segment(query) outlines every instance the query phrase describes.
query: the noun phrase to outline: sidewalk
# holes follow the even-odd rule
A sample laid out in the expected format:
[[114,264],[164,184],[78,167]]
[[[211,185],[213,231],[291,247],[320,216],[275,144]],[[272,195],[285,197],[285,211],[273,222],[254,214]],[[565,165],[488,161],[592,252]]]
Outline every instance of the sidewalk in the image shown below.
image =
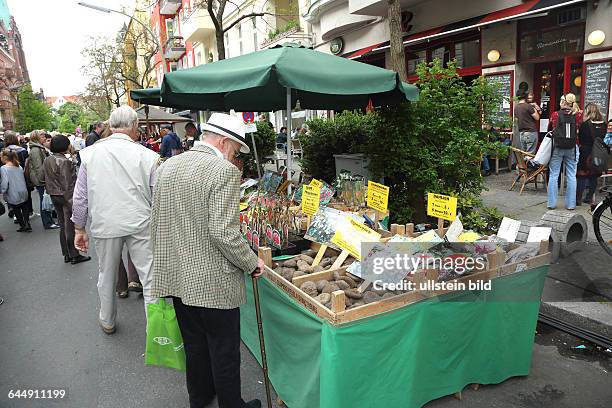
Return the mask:
[[[576,207],[575,213],[584,216],[588,229],[588,243],[583,250],[573,253],[570,257],[562,258],[556,263],[551,265],[543,292],[541,312],[560,320],[589,330],[612,340],[612,258],[599,246],[594,235],[591,218],[589,213],[590,205],[584,205]],[[488,190],[481,193],[485,205],[495,207],[506,216],[519,220],[539,221],[546,210],[547,198],[544,186],[539,184],[537,192],[533,184],[526,186],[521,196],[516,185],[513,191],[508,191],[514,179],[515,172],[503,172],[498,175],[493,175],[484,179]],[[563,210],[563,196],[560,195],[557,208]]]

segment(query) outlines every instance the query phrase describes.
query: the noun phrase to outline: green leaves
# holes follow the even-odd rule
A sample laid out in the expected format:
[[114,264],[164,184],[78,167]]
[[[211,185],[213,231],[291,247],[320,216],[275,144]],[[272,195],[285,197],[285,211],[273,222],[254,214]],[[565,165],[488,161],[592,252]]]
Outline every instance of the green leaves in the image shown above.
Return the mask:
[[51,129],[53,119],[50,108],[43,102],[36,98],[32,91],[31,85],[27,84],[22,87],[18,93],[18,109],[16,115],[16,130],[23,134],[39,129]]
[[[260,163],[263,165],[264,161],[264,157],[273,154],[275,148],[276,134],[272,128],[268,124],[268,122],[257,122],[257,131],[253,134],[255,141],[258,155]],[[240,154],[240,159],[243,160],[244,165],[243,170],[243,176],[248,177],[257,178],[258,176],[251,135],[247,133],[246,137],[250,150],[250,154]]]

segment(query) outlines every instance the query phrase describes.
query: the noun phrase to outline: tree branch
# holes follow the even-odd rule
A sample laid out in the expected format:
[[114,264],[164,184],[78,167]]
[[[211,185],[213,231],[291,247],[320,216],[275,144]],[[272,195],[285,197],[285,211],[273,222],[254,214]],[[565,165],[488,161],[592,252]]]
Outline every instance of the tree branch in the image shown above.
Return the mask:
[[223,33],[227,32],[228,31],[244,19],[252,17],[261,17],[271,13],[250,13],[241,16],[233,22],[230,25],[223,29]]

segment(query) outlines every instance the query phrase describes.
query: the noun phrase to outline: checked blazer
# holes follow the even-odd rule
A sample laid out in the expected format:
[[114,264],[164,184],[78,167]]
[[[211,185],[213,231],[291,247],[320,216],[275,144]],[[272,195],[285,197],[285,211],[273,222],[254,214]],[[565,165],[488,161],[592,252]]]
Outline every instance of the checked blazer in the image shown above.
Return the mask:
[[154,255],[152,285],[152,296],[157,297],[175,296],[180,298],[185,305],[221,309],[237,308],[246,301],[244,274],[256,270],[258,259],[243,238],[239,228],[240,171],[233,164],[216,156],[211,148],[197,144],[191,150],[166,160],[158,169],[153,198],[152,223],[151,227]]

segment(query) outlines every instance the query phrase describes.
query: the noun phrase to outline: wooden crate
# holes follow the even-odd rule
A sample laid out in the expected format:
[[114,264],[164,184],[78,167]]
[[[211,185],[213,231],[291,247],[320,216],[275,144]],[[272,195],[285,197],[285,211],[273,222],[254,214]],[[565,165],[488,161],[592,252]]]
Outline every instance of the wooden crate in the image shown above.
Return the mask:
[[[306,275],[295,278],[290,282],[271,269],[272,265],[271,253],[269,248],[260,248],[259,254],[266,264],[266,269],[264,275],[278,287],[311,312],[334,325],[347,323],[390,311],[433,297],[452,292],[451,290],[417,290],[405,293],[346,310],[345,305],[345,293],[341,290],[332,293],[331,308],[327,307],[298,288],[305,282],[310,281],[315,282],[322,279],[329,280],[336,271],[341,276],[346,274],[346,267],[337,268]],[[455,279],[448,282],[461,282],[467,285],[471,282],[485,281],[514,273],[520,268],[526,266],[528,270],[550,263],[550,252],[548,252],[548,242],[542,242],[539,255],[513,264],[503,264],[502,254],[496,253],[487,255],[487,266],[485,270]],[[421,271],[413,276],[413,280],[433,279],[437,281],[437,271]]]

